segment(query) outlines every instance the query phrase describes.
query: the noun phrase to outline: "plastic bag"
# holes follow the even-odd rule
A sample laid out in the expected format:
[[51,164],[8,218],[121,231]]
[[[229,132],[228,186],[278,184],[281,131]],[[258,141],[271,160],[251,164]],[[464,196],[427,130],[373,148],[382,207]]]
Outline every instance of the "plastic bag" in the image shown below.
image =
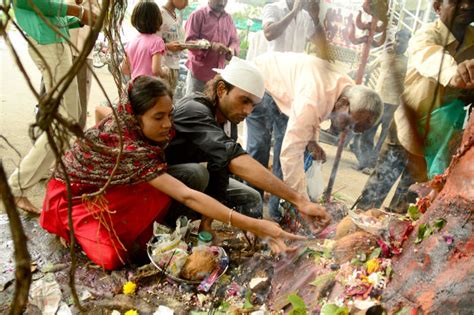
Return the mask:
[[[456,151],[462,136],[462,129],[466,114],[463,101],[455,100],[435,110],[431,114],[429,124],[429,132],[425,141],[425,158],[427,165],[428,178],[432,179],[436,175],[444,173],[445,169],[449,166],[452,156]],[[427,115],[418,122],[418,129],[421,136],[425,135],[425,131],[427,120]]]
[[167,273],[174,276],[178,276],[188,256],[187,250],[188,246],[185,241],[186,235],[190,229],[190,222],[185,216],[180,216],[177,220],[175,229],[171,234],[171,229],[155,222],[154,227],[154,236],[152,245],[152,255],[153,259],[162,269],[166,269]]
[[322,161],[313,161],[311,155],[307,155],[305,159],[305,172],[307,184],[307,191],[311,201],[316,202],[318,201],[324,190],[324,187],[322,171]]
[[186,249],[180,248],[175,248],[175,249],[164,252],[158,255],[154,256],[154,258],[158,263],[158,264],[162,269],[166,268],[167,273],[173,276],[178,277],[189,255]]

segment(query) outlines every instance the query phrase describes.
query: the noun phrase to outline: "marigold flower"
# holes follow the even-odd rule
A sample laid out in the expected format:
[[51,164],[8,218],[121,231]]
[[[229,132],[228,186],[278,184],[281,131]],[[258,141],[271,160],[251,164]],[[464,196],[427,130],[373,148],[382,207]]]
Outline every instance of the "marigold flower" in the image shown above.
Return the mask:
[[[134,282],[128,281],[123,286],[123,293],[126,295],[133,295],[135,293],[137,286]],[[132,315],[131,313],[130,315]]]
[[[135,310],[131,309],[133,310],[128,310],[127,313],[126,311],[124,315],[139,315],[139,313]],[[130,281],[129,283],[131,283]]]
[[368,261],[367,261],[366,265],[367,269],[367,273],[370,274],[372,273],[380,270],[380,264],[377,258],[373,258]]

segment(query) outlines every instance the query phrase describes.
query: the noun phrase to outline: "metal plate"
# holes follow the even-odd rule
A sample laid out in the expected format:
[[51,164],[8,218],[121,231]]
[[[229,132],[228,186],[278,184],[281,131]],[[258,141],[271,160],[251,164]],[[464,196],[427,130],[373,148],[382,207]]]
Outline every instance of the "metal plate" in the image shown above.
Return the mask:
[[186,42],[181,44],[182,47],[186,49],[208,49],[212,46],[211,45],[206,39],[206,41],[202,41]]
[[[166,275],[166,277],[176,282],[189,284],[198,285],[203,281],[201,280],[198,281],[194,280],[188,280],[176,277],[168,273],[161,268],[158,263],[155,262],[152,255],[152,245],[156,239],[156,237],[154,237],[148,242],[147,247],[147,253],[150,260],[155,267],[160,271]],[[222,247],[218,247],[224,257],[228,256],[226,252]],[[227,271],[228,267],[227,265],[226,267],[221,273],[218,277],[216,281]]]

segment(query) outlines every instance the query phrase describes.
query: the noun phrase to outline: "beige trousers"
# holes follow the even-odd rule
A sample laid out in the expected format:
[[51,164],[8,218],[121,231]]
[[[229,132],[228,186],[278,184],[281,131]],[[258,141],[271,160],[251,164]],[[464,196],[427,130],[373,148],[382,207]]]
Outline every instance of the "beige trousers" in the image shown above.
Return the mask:
[[[46,134],[42,133],[25,157],[23,158],[18,167],[9,178],[9,184],[12,190],[13,196],[22,196],[23,192],[36,184],[43,178],[47,176],[50,168],[55,161],[55,156],[49,146]],[[44,45],[35,44],[34,45],[39,52],[44,57],[45,62],[41,59],[31,47],[29,47],[29,54],[36,65],[41,72],[47,92],[68,72],[72,65],[72,57],[70,47],[65,43],[60,43]],[[78,120],[80,116],[80,110],[78,90],[76,78],[74,78],[63,96],[59,111],[62,115],[70,119]],[[51,74],[47,70],[48,66],[51,70]]]
[[[86,126],[88,102],[90,94],[92,78],[92,73],[88,66],[92,67],[92,59],[88,58],[81,68],[77,74],[77,80],[79,96],[79,101],[81,109],[80,125],[83,129]],[[75,62],[76,58],[74,55],[73,59]]]

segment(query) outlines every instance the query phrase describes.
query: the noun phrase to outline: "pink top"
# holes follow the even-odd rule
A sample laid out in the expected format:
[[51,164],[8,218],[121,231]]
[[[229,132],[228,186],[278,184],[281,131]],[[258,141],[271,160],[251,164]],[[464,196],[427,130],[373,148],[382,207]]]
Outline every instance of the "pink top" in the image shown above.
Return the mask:
[[318,141],[320,124],[329,117],[334,108],[334,104],[341,94],[344,88],[354,83],[347,75],[338,71],[331,63],[313,56],[302,53],[291,53],[269,52],[256,58],[255,62],[257,67],[264,77],[266,91],[272,96],[281,112],[289,117],[288,123],[281,150],[280,159],[284,181],[292,188],[305,195],[308,199],[303,157],[306,146],[310,140]]
[[[239,54],[240,44],[239,38],[231,16],[224,11],[219,17],[208,5],[195,11],[190,15],[185,25],[186,41],[192,41],[201,39],[205,39],[211,42],[218,42],[224,44],[233,51],[235,56]],[[206,82],[213,78],[216,74],[211,68],[223,68],[225,64],[225,55],[219,55],[216,51],[207,50],[189,50],[189,57],[186,65],[195,77],[199,80]]]
[[159,36],[155,34],[144,34],[140,33],[137,37],[127,44],[125,50],[131,69],[131,78],[133,79],[136,77],[141,75],[154,76],[152,69],[152,59],[153,55],[158,54],[164,55],[165,51],[165,45],[163,39]]

